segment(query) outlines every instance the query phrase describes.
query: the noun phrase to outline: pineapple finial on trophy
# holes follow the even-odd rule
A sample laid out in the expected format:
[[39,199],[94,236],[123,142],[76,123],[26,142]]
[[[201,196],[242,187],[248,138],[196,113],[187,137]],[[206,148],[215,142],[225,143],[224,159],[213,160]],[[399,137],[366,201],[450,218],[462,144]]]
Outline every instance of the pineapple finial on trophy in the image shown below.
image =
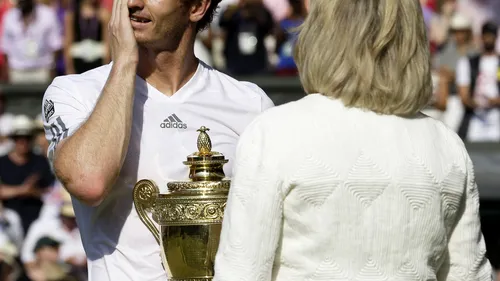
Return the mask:
[[197,146],[199,151],[199,155],[211,155],[211,151],[212,147],[210,136],[205,132],[210,130],[211,129],[204,127],[206,126],[202,126],[196,131],[200,132],[199,137],[198,135]]

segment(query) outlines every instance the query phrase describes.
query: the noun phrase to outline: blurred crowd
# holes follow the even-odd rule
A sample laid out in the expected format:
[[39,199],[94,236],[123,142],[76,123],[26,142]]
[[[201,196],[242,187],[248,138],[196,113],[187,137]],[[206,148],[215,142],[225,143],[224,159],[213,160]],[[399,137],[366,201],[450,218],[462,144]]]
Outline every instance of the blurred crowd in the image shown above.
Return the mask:
[[[110,62],[110,54],[107,42],[108,38],[107,25],[111,12],[112,0],[0,0],[0,21],[1,25],[0,50],[4,55],[0,64],[1,68],[0,80],[11,83],[49,83],[56,75],[77,74]],[[196,55],[207,64],[235,75],[260,75],[265,74],[296,75],[295,65],[292,58],[292,50],[294,38],[293,28],[298,26],[304,19],[306,12],[302,0],[223,0],[211,26],[199,34],[195,48]]]
[[[48,145],[44,135],[40,116],[34,119],[24,115],[13,115],[4,111],[6,100],[0,95],[0,281],[21,280],[45,281],[66,280],[86,280],[86,259],[75,218],[70,197],[53,175],[46,156]],[[500,20],[500,0],[420,0],[428,33],[432,55],[434,98],[426,113],[442,121],[468,142],[500,142],[500,41],[498,35]],[[80,73],[110,62],[110,56],[107,40],[107,22],[110,17],[112,0],[0,0],[0,82],[16,84],[50,83],[55,76]],[[293,56],[296,29],[307,16],[302,0],[223,0],[211,26],[199,34],[195,46],[195,53],[201,60],[217,69],[236,76],[296,76],[297,72]]]
[[0,106],[0,281],[15,280],[50,281],[61,280],[86,280],[87,261],[78,229],[70,196],[55,178],[53,174],[47,158],[48,143],[45,137],[41,116],[33,119],[25,115],[14,115],[4,112],[5,101],[1,98]]

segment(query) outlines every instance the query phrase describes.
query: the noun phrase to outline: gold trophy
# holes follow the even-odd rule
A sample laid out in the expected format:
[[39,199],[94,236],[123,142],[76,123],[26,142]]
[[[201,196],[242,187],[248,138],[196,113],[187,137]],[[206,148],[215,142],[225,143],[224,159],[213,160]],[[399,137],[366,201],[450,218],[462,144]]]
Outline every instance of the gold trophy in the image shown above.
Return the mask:
[[[214,273],[214,261],[219,242],[223,217],[230,185],[230,180],[225,178],[223,165],[229,161],[220,153],[211,151],[212,147],[211,140],[207,133],[208,129],[203,126],[197,131],[200,132],[197,140],[198,152],[189,155],[183,163],[189,167],[189,180],[172,182],[167,184],[169,193],[160,194],[159,189],[152,180],[141,180],[134,186],[133,198],[138,215],[142,221],[152,233],[160,245],[163,265],[171,281],[207,281],[212,280]],[[153,220],[157,223],[159,227],[154,224]],[[152,219],[148,216],[152,213]]]

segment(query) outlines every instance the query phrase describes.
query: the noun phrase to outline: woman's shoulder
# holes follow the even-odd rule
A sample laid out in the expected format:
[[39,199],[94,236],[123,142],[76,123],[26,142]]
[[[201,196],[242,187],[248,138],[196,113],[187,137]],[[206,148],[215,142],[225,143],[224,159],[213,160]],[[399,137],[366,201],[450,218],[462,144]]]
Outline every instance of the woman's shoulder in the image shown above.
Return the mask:
[[313,95],[308,95],[294,101],[272,107],[266,110],[262,113],[256,118],[257,121],[263,123],[275,123],[273,124],[282,123],[298,122],[305,119],[305,115],[313,109],[320,102],[316,99],[320,98]]

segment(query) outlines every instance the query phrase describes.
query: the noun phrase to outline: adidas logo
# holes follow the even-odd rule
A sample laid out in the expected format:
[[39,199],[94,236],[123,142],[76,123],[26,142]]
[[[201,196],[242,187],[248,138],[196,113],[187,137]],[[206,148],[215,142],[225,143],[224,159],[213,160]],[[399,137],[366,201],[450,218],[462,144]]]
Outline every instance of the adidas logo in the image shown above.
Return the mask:
[[164,129],[167,128],[188,129],[187,128],[187,124],[183,122],[174,114],[172,114],[163,121],[160,125],[160,127]]

